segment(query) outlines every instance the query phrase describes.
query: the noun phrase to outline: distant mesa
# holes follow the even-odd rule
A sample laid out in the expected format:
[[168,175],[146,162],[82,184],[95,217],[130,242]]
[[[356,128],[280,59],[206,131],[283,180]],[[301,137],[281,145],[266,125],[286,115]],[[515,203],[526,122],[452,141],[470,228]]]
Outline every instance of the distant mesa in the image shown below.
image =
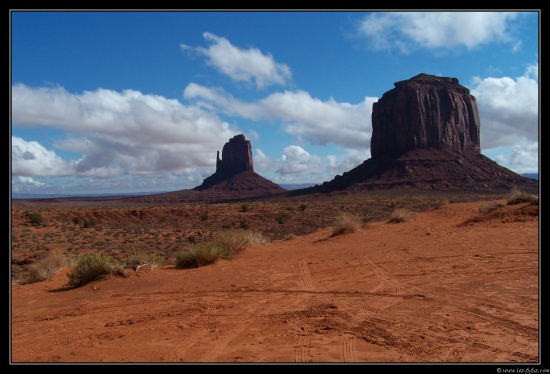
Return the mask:
[[197,191],[212,191],[225,192],[234,197],[249,197],[267,195],[286,192],[287,190],[254,172],[251,143],[243,134],[239,134],[230,139],[222,148],[222,157],[220,160],[220,151],[217,152],[216,161],[216,169],[215,173],[205,179],[201,185],[194,188]]
[[373,104],[372,118],[371,157],[355,168],[321,185],[307,189],[309,193],[343,190],[412,189],[456,189],[481,190],[508,189],[514,186],[531,190],[538,190],[538,182],[515,173],[503,167],[480,153],[480,120],[476,100],[465,86],[460,85],[457,78],[435,76],[422,73],[408,80],[396,82],[393,89],[386,92],[379,101]]

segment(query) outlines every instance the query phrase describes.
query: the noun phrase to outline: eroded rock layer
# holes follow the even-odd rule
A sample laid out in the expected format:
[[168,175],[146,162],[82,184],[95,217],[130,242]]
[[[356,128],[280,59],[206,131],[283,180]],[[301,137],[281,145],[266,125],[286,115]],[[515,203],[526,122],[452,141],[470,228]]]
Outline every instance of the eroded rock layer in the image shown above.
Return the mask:
[[399,155],[411,150],[422,149],[445,149],[458,152],[469,151],[480,152],[480,121],[475,97],[471,95],[468,89],[458,83],[458,78],[438,77],[426,74],[420,74],[410,79],[394,83],[395,88],[385,93],[379,101],[373,104],[372,120],[373,132],[371,140],[371,155],[375,157],[383,155]]
[[451,189],[474,190],[502,190],[517,187],[532,193],[538,193],[538,181],[520,175],[498,164],[480,153],[480,120],[475,97],[471,95],[468,89],[459,84],[457,78],[441,77],[425,74],[419,74],[413,78],[395,83],[394,88],[384,94],[380,100],[373,104],[371,150],[372,157],[353,169],[321,185],[300,191],[294,194],[322,192],[393,189],[424,189],[442,190]]

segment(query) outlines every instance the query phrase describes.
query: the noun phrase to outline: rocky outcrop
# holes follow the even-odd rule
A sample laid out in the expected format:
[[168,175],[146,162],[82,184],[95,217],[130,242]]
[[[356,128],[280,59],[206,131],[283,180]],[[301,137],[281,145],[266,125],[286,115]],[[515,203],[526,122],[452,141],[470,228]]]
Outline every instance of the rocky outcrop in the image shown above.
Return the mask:
[[239,134],[230,139],[224,146],[222,150],[222,160],[219,156],[219,151],[217,152],[216,169],[216,173],[220,173],[228,175],[234,175],[242,171],[253,171],[253,163],[251,146],[251,142],[245,139],[244,134]]
[[524,177],[498,164],[480,153],[480,121],[476,101],[467,88],[461,86],[456,78],[441,77],[425,74],[420,74],[410,79],[394,83],[395,88],[383,94],[380,100],[373,104],[372,120],[371,157],[355,168],[321,185],[299,191],[292,194],[321,193],[343,190],[421,189],[444,190],[456,189],[465,190],[505,190],[514,187],[519,187],[531,193],[538,192],[538,181]]
[[194,188],[193,190],[207,192],[216,197],[216,200],[233,199],[248,197],[268,195],[285,192],[285,189],[254,172],[251,143],[242,133],[233,137],[224,146],[222,150],[222,158],[220,159],[219,151],[217,152],[215,173],[205,179],[201,185]]
[[409,151],[420,149],[442,149],[459,152],[480,152],[480,121],[475,97],[471,95],[468,89],[460,84],[457,78],[439,77],[426,74],[420,74],[410,79],[394,83],[395,88],[385,93],[379,101],[373,104],[372,121],[373,131],[371,141],[371,153],[372,157],[387,155],[397,156]]

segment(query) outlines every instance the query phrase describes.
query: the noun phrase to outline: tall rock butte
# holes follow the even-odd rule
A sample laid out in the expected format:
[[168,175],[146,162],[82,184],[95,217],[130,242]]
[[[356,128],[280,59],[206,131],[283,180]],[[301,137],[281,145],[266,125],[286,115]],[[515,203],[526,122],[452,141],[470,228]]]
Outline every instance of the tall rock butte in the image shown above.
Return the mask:
[[222,160],[219,156],[219,150],[217,153],[216,168],[216,172],[229,175],[233,175],[242,171],[253,171],[253,163],[251,146],[251,142],[245,139],[245,135],[241,134],[233,137],[222,147]]
[[197,191],[210,191],[226,198],[234,198],[260,196],[286,192],[287,190],[274,183],[254,172],[253,163],[251,142],[245,138],[244,134],[239,134],[230,139],[222,148],[222,157],[220,160],[220,151],[217,152],[216,161],[216,169],[215,173],[205,179],[201,185],[194,188]]
[[418,149],[444,149],[457,152],[472,152],[480,153],[480,122],[476,100],[470,93],[468,89],[459,84],[457,78],[438,77],[426,74],[420,74],[408,80],[394,83],[395,88],[385,93],[379,101],[373,104],[372,121],[371,156],[375,157],[382,155],[398,155]]
[[533,191],[538,190],[538,181],[527,178],[499,165],[480,153],[480,120],[476,100],[465,86],[460,85],[457,78],[435,76],[422,73],[408,80],[396,82],[393,89],[386,92],[379,101],[373,104],[372,119],[371,157],[355,168],[319,186],[313,187],[307,192],[328,192],[338,190],[414,189],[449,189],[482,190],[508,189],[515,186]]

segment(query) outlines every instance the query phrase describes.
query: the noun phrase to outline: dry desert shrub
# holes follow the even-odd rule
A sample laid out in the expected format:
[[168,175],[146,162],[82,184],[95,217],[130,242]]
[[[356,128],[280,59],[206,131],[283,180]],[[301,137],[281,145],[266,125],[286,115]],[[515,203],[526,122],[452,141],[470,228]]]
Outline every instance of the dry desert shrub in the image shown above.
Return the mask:
[[399,223],[406,222],[410,221],[414,219],[414,213],[413,213],[407,209],[403,208],[398,208],[393,211],[390,215],[389,223]]
[[214,263],[221,257],[221,249],[213,243],[203,243],[181,250],[176,253],[175,266],[177,268],[194,268]]
[[440,208],[449,204],[450,204],[450,202],[448,198],[443,198],[439,200],[438,199],[436,206],[436,208]]
[[28,282],[31,283],[42,281],[49,279],[56,274],[65,268],[68,268],[74,265],[74,261],[62,254],[56,252],[49,255],[41,261],[29,265]]
[[33,213],[29,215],[29,221],[32,225],[36,226],[41,225],[44,221],[44,219],[41,213]]
[[175,266],[178,268],[193,268],[207,265],[216,262],[219,258],[228,259],[232,259],[237,254],[251,245],[264,244],[269,241],[261,234],[249,230],[235,229],[233,230],[225,230],[217,234],[213,241],[192,246],[179,251],[176,254]]
[[91,253],[83,256],[78,259],[75,268],[69,273],[67,275],[69,279],[69,286],[74,287],[79,287],[96,280],[107,278],[113,275],[125,276],[127,275],[124,271],[123,266],[114,260],[113,257],[104,254],[96,253]]
[[361,229],[362,221],[360,217],[356,215],[349,213],[343,213],[336,218],[333,230],[331,236],[341,235],[344,234],[356,232]]
[[479,207],[478,211],[482,214],[487,214],[496,210],[504,206],[501,204],[496,202],[491,204],[487,203],[482,203]]
[[152,270],[156,268],[159,268],[163,266],[165,262],[165,258],[157,254],[149,254],[142,252],[136,252],[127,258],[126,263],[126,267],[131,268],[137,271],[142,268],[146,268]]
[[536,196],[527,194],[520,190],[518,187],[515,186],[511,189],[507,203],[509,205],[513,205],[523,203],[529,203],[532,205],[537,205],[539,202],[539,198]]
[[214,239],[214,243],[222,249],[223,251],[233,255],[252,245],[265,244],[269,241],[260,233],[249,230],[236,229],[232,230],[225,230],[218,233]]

